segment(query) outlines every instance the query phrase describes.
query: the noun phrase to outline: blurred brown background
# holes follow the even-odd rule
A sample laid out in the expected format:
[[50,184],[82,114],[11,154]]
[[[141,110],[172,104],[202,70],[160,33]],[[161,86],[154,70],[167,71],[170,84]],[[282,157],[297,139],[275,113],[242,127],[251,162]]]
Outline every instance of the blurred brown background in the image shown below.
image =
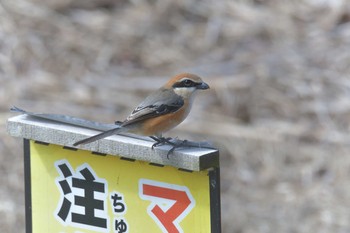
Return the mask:
[[346,0],[300,0],[296,1],[260,0],[231,1],[167,0],[1,0],[0,5],[0,176],[0,232],[24,232],[24,208],[22,146],[21,140],[9,137],[5,130],[6,120],[15,114],[9,112],[10,106],[15,105],[31,111],[71,115],[108,123],[123,119],[149,92],[163,84],[170,76],[184,71],[196,73],[211,85],[211,89],[199,95],[189,119],[168,135],[195,140],[209,140],[220,148],[222,168],[222,224],[224,233],[312,232],[350,233],[350,2]]

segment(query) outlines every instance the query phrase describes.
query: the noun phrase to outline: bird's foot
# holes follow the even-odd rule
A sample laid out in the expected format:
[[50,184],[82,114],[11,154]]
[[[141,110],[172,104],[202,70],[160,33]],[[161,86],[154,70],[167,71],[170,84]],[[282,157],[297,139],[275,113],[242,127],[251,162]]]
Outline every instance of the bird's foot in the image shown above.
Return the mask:
[[169,137],[168,138],[162,137],[151,136],[149,137],[156,141],[152,146],[152,150],[153,149],[158,146],[163,145],[167,145],[165,144],[171,145],[173,145],[171,146],[175,145],[174,143],[169,140],[173,140],[171,139],[173,138]]
[[168,160],[169,159],[169,155],[173,153],[175,150],[176,149],[180,147],[186,147],[188,142],[187,140],[182,140],[170,141],[173,139],[169,137],[169,138],[160,137],[150,136],[152,139],[156,141],[152,146],[152,150],[153,149],[158,146],[163,145],[170,145],[173,147],[168,151],[167,156]]

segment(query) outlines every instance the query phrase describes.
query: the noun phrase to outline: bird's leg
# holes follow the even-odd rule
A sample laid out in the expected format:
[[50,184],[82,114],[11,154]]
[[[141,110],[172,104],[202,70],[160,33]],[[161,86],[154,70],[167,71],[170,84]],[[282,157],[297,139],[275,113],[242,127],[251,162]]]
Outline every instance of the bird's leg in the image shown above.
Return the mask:
[[156,147],[160,145],[163,145],[168,144],[174,146],[175,146],[175,143],[174,143],[169,140],[173,139],[169,137],[168,138],[155,136],[151,136],[149,137],[156,141],[152,146],[152,148],[153,150],[155,146]]

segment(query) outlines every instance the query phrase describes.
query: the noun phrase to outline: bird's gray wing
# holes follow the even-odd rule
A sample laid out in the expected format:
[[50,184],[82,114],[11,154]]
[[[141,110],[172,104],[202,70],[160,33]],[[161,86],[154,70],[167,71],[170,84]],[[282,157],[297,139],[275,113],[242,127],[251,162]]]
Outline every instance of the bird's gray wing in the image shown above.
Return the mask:
[[123,123],[122,126],[126,126],[126,125],[158,116],[163,115],[174,112],[178,110],[184,105],[184,101],[181,96],[177,95],[174,91],[166,89],[160,89],[160,90],[150,95],[137,107],[133,111],[127,118]]

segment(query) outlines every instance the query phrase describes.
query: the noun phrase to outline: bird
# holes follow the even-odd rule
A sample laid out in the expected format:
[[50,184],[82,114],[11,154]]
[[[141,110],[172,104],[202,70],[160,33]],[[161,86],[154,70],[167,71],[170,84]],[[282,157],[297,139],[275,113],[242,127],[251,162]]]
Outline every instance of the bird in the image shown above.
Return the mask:
[[203,81],[199,76],[189,73],[181,73],[171,78],[167,83],[152,93],[143,100],[120,125],[114,128],[76,142],[72,145],[75,146],[90,143],[109,136],[126,132],[144,136],[149,136],[156,142],[152,145],[152,149],[160,144],[170,144],[173,146],[172,150],[179,145],[176,145],[169,140],[172,138],[164,138],[162,134],[172,129],[184,121],[190,112],[197,90],[205,90],[210,88],[208,84]]

